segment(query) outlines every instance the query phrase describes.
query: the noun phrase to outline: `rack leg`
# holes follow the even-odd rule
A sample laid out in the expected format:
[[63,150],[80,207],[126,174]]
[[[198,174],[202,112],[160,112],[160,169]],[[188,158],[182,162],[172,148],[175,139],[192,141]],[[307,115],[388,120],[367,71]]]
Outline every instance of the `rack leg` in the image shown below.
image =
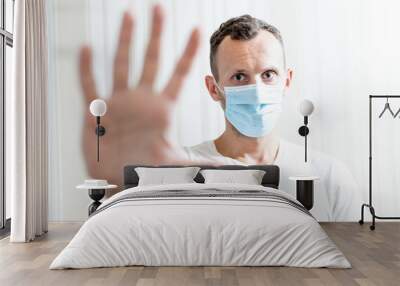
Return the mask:
[[364,208],[366,205],[367,204],[362,204],[361,209],[361,219],[359,220],[359,224],[362,225],[364,224]]
[[372,225],[370,227],[371,230],[375,230],[375,217],[376,219],[375,211],[373,206],[369,206],[370,212],[372,216]]
[[377,217],[375,213],[375,211],[374,207],[368,204],[362,204],[361,209],[361,219],[359,220],[359,224],[362,225],[364,224],[364,207],[368,207],[370,211],[372,218],[372,225],[370,226],[370,230],[375,230],[375,221]]

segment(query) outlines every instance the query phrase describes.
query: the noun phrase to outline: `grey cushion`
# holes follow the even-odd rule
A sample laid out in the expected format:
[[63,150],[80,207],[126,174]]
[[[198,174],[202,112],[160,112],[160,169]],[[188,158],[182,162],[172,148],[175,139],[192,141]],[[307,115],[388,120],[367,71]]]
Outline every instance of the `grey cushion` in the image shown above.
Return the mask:
[[[236,170],[243,170],[252,169],[263,170],[266,172],[262,180],[262,186],[270,187],[278,189],[279,185],[279,167],[275,165],[251,165],[247,166],[241,165],[222,165],[218,166],[200,165],[189,165],[192,166],[196,166],[201,168],[201,170],[206,169]],[[174,165],[150,166],[146,165],[129,165],[124,167],[124,189],[138,186],[139,179],[138,175],[134,169],[137,167],[146,167],[151,168],[158,167],[156,168],[164,167],[162,168],[181,167],[187,167],[189,166]],[[199,172],[194,179],[195,182],[200,183],[204,183],[204,178]]]

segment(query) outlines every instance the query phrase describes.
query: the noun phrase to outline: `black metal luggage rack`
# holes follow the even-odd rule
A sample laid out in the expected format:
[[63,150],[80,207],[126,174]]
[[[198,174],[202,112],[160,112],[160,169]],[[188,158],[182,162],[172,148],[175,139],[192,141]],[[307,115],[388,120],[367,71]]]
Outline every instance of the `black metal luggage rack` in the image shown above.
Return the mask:
[[380,216],[376,215],[375,210],[373,206],[372,199],[372,105],[373,99],[386,99],[386,103],[383,110],[379,116],[380,119],[383,116],[385,112],[389,112],[395,119],[400,113],[400,107],[395,113],[391,108],[389,102],[389,98],[400,98],[400,95],[370,95],[369,98],[369,204],[364,203],[361,207],[361,219],[358,221],[361,226],[364,222],[364,207],[368,207],[372,216],[372,225],[370,225],[370,230],[375,230],[375,219],[390,220],[396,219],[400,219],[400,217],[390,217]]

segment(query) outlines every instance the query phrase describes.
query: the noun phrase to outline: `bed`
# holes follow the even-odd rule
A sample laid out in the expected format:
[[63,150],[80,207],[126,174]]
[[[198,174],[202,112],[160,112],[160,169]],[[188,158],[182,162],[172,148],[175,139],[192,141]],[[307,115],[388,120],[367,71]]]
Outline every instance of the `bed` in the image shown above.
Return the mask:
[[[279,167],[272,165],[242,166],[197,166],[201,170],[260,170],[265,172],[259,185],[228,183],[205,183],[203,175],[199,172],[191,183],[148,185],[140,186],[137,169],[144,166],[132,165],[124,168],[124,190],[104,201],[97,211],[91,215],[71,241],[52,262],[49,269],[112,267],[136,265],[153,266],[276,266],[350,268],[350,264],[343,254],[331,240],[313,217],[296,199],[279,189]],[[176,168],[177,166],[154,166],[154,168]]]

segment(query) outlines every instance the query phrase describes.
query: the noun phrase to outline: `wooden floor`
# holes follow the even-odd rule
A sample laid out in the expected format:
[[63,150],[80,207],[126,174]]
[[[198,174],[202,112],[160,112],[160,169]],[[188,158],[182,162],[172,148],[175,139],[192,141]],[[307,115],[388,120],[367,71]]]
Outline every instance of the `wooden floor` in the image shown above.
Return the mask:
[[25,244],[10,244],[7,238],[0,241],[0,286],[35,285],[69,286],[82,285],[165,285],[169,286],[188,285],[291,285],[381,285],[385,286],[400,285],[400,223],[392,222],[379,222],[375,231],[370,231],[367,225],[361,226],[355,223],[326,223],[322,225],[329,235],[352,263],[353,268],[348,270],[332,269],[312,269],[281,267],[132,267],[89,269],[83,270],[48,270],[49,265],[54,258],[59,253],[80,227],[78,223],[57,223],[50,224],[49,234],[31,243]]

